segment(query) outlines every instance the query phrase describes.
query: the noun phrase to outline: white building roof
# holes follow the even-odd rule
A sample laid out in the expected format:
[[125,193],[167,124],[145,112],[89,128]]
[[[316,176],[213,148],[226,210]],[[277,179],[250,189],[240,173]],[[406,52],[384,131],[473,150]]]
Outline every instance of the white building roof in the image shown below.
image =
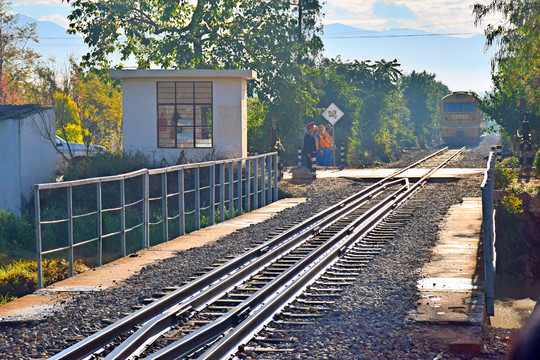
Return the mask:
[[109,73],[112,78],[122,79],[125,78],[175,78],[179,77],[188,78],[243,78],[247,80],[253,80],[257,78],[257,73],[253,70],[224,70],[202,69],[191,70],[183,69],[182,70],[176,69],[123,69],[121,70],[110,70]]

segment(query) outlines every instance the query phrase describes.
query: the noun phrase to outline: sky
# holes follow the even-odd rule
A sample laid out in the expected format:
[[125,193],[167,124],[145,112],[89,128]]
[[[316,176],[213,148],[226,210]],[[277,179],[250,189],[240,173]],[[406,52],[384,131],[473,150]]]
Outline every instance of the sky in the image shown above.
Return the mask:
[[[323,11],[325,15],[322,20],[325,25],[338,23],[372,31],[386,31],[392,29],[399,29],[405,33],[407,29],[421,30],[433,34],[447,34],[458,37],[467,37],[477,34],[483,34],[483,23],[476,28],[472,12],[472,7],[475,2],[488,3],[492,0],[323,0]],[[68,24],[67,17],[71,10],[69,4],[60,0],[12,0],[12,11],[43,21],[50,21],[67,28]],[[476,88],[488,90],[490,83],[489,66],[490,54],[486,54],[481,64],[476,64],[483,69]],[[495,17],[485,19],[484,23],[499,23]],[[338,35],[358,37],[358,32],[338,34]],[[380,38],[376,40],[384,48],[385,38]],[[467,89],[466,84],[462,84],[461,89]],[[415,66],[422,71],[422,64]],[[463,80],[467,81],[467,76],[463,76]],[[455,87],[461,87],[457,83]],[[418,43],[422,43],[419,38]]]
[[[442,33],[456,33],[483,34],[483,26],[475,27],[472,12],[472,6],[477,2],[484,4],[490,3],[490,1],[482,0],[326,0],[324,23],[340,23],[369,30],[387,30],[393,28],[422,30],[427,32]],[[494,17],[488,19],[494,23],[498,20]]]

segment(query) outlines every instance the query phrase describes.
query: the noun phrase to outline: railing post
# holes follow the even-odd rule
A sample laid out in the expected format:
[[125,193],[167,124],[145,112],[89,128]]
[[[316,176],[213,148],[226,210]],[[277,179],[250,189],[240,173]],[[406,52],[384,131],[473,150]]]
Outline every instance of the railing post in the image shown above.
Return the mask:
[[163,242],[164,242],[168,241],[169,237],[168,232],[169,234],[168,227],[168,201],[167,196],[168,192],[167,187],[167,172],[165,172],[161,174],[162,197],[162,211],[163,225],[162,230],[163,228]]
[[74,273],[74,263],[73,230],[73,215],[72,192],[72,187],[71,185],[67,187],[67,196],[68,218],[68,237],[69,253],[68,257],[69,265],[69,276],[72,277]]
[[259,209],[258,208],[258,167],[259,169],[258,162],[258,157],[254,158],[254,168],[253,175],[254,173],[254,178],[253,185],[254,183],[253,190],[254,195],[253,206],[253,210]]
[[200,229],[200,173],[200,169],[201,168],[197,167],[194,170],[194,188],[195,216],[195,229],[198,230]]
[[40,203],[39,189],[37,185],[35,185],[34,190],[35,219],[36,227],[36,243],[37,261],[38,283],[38,289],[42,288],[43,286],[42,258],[41,228]]
[[182,169],[178,171],[178,193],[179,191],[178,200],[179,222],[179,235],[184,235],[185,233],[185,200],[184,195],[185,197],[184,190],[184,170]]
[[100,180],[96,184],[96,200],[97,222],[97,232],[98,246],[97,263],[98,267],[102,265],[103,245],[103,230],[102,223],[103,219],[102,208],[102,184]]
[[262,207],[266,205],[266,186],[265,182],[266,176],[266,172],[265,168],[266,162],[266,158],[262,157],[260,163],[261,161],[261,197],[260,206]]
[[276,153],[273,158],[274,158],[273,164],[274,172],[273,192],[273,202],[277,201],[278,199],[278,175],[279,177],[278,170],[278,157]]
[[267,184],[268,184],[267,188],[267,192],[266,203],[267,205],[271,203],[272,201],[272,160],[273,156],[272,155],[268,155],[266,159],[267,161]]
[[210,171],[209,180],[210,181],[209,188],[210,193],[209,194],[210,210],[209,221],[209,225],[213,225],[215,221],[215,171],[216,164],[212,164],[210,167]]
[[219,194],[220,200],[219,204],[220,218],[220,222],[224,222],[224,215],[225,207],[224,205],[225,201],[224,197],[225,193],[224,189],[225,185],[224,176],[225,178],[224,171],[225,164],[220,162],[219,166]]
[[234,216],[234,168],[232,160],[231,162],[228,162],[228,181],[229,185],[228,192],[229,197],[228,208],[229,214],[228,219],[232,219]]
[[238,200],[237,209],[238,215],[242,215],[243,203],[243,193],[242,189],[243,189],[242,183],[243,179],[242,174],[242,162],[240,159],[237,163],[237,177],[238,181],[237,186],[237,192]]
[[142,236],[143,248],[148,248],[150,243],[149,238],[149,174],[147,170],[143,175],[143,227]]
[[122,257],[126,257],[126,235],[125,231],[126,227],[125,226],[125,180],[121,178],[120,183],[120,201],[121,231],[120,235],[121,239],[121,251]]
[[251,161],[248,157],[248,159],[246,159],[246,189],[245,193],[246,199],[246,204],[245,208],[246,212],[252,211],[251,206]]

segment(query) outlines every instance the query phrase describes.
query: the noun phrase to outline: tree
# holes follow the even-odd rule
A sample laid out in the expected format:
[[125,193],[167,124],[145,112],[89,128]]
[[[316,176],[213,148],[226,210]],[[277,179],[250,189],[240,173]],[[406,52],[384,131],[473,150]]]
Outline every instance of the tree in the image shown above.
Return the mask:
[[328,77],[320,103],[324,108],[334,101],[346,114],[339,124],[341,130],[338,134],[346,134],[347,152],[348,163],[355,166],[366,166],[378,161],[386,161],[396,159],[403,147],[415,145],[416,141],[409,120],[409,113],[399,86],[401,74],[397,60],[389,61],[381,60],[374,63],[367,61],[342,62],[340,58],[323,61],[323,71]]
[[440,102],[443,96],[447,95],[450,91],[447,86],[435,80],[435,74],[429,74],[425,71],[419,73],[414,70],[411,74],[407,75],[402,78],[402,88],[407,107],[410,112],[410,116],[414,134],[419,144],[424,147],[428,146],[434,141],[440,140]]
[[166,68],[237,68],[260,58],[260,54],[268,49],[277,50],[281,48],[290,49],[290,45],[296,42],[292,33],[297,25],[291,15],[292,5],[286,1],[199,0],[194,6],[190,0],[144,0],[140,1],[110,0],[64,0],[72,6],[73,11],[69,16],[71,33],[82,33],[91,51],[83,57],[85,65],[103,65],[107,67],[112,65],[107,56],[118,50],[124,60],[131,56],[136,59],[139,67],[145,68],[153,64]]
[[519,1],[515,0],[493,0],[488,5],[476,3],[473,9],[476,24],[480,23],[487,15],[497,13],[503,16],[504,21],[497,25],[489,24],[486,28],[486,48],[496,43],[500,46],[492,61],[492,77],[494,89],[483,98],[477,95],[480,108],[491,118],[496,121],[511,138],[515,151],[517,143],[516,133],[525,117],[530,122],[532,133],[532,143],[540,147],[540,5],[538,0]]
[[318,19],[321,7],[318,0],[277,1],[259,0],[199,0],[194,4],[189,0],[144,0],[140,1],[110,0],[65,0],[74,8],[69,17],[71,22],[69,31],[82,33],[91,51],[83,57],[83,65],[89,67],[123,67],[109,61],[109,56],[118,50],[123,61],[131,57],[135,59],[140,68],[155,66],[165,68],[194,68],[229,69],[250,68],[258,70],[258,80],[249,83],[248,93],[255,95],[268,109],[264,126],[277,128],[279,136],[285,144],[292,144],[306,118],[313,116],[319,93],[311,81],[317,74],[314,64],[322,48],[322,42],[317,35],[320,30]]
[[107,75],[102,77],[92,73],[84,74],[80,69],[76,69],[73,75],[74,87],[71,95],[76,103],[79,111],[79,117],[83,128],[87,130],[86,137],[82,140],[86,144],[98,144],[103,146],[112,151],[120,150],[121,146],[122,106],[122,102],[120,85],[116,82],[113,82]]
[[27,47],[29,42],[38,42],[35,23],[22,26],[17,25],[19,17],[10,12],[11,3],[3,0],[0,0],[0,104],[6,104],[23,103],[20,94],[23,88],[21,84],[28,80],[31,71],[31,67],[39,57],[37,53]]
[[[56,116],[56,133],[45,133],[41,134],[54,144],[56,134],[69,142],[101,145],[113,151],[119,150],[121,141],[121,94],[119,84],[111,80],[106,73],[83,72],[81,68],[77,66],[74,59],[69,59],[65,65],[62,72],[57,71],[54,61],[48,64],[42,63],[36,68],[32,84],[28,88],[28,101],[45,106],[54,107]],[[64,156],[69,162],[73,156]]]

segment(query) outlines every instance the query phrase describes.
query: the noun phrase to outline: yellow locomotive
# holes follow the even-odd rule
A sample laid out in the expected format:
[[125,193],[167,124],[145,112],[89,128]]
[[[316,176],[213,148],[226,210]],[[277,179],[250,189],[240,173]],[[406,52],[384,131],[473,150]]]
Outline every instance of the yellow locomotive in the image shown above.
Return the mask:
[[441,131],[444,142],[449,145],[457,145],[476,144],[479,142],[481,133],[481,123],[483,115],[481,111],[477,109],[475,100],[471,93],[463,91],[458,91],[443,97],[441,101]]

